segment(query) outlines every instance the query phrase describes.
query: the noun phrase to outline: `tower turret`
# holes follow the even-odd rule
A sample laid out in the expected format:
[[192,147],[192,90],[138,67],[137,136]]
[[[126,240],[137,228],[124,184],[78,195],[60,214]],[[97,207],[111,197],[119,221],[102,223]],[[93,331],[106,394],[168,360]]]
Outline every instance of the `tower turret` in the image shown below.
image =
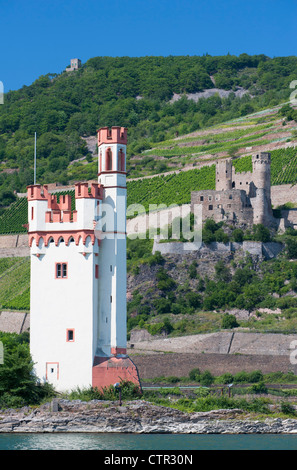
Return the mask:
[[216,164],[216,190],[219,191],[231,190],[232,188],[232,160],[230,159],[225,159],[223,160],[218,160]]
[[98,153],[99,165],[98,180],[103,186],[103,192],[102,211],[95,231],[100,239],[99,264],[100,268],[98,341],[93,370],[93,386],[107,385],[113,380],[118,383],[119,378],[139,382],[137,369],[127,355],[127,331],[126,318],[127,314],[126,297],[126,172],[126,159],[127,129],[120,127],[105,128],[98,129]]
[[266,152],[262,152],[252,156],[253,174],[253,181],[255,186],[256,196],[252,202],[254,211],[254,224],[258,224],[271,225],[273,218],[272,208],[271,201],[271,157],[270,153]]

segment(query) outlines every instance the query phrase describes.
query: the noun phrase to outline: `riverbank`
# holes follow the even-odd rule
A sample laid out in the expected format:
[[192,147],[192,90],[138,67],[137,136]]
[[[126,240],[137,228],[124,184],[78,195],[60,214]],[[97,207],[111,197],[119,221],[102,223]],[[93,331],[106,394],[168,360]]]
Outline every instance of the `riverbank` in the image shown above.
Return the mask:
[[175,409],[156,405],[140,400],[126,402],[121,406],[116,402],[109,402],[101,400],[93,400],[88,402],[61,400],[54,404],[49,403],[33,409],[28,407],[16,410],[0,410],[0,433],[132,433],[141,434],[150,433],[196,434],[297,434],[297,419],[277,419],[268,418],[261,420],[256,420],[248,417],[240,409],[226,410],[216,410],[205,412],[186,413]]

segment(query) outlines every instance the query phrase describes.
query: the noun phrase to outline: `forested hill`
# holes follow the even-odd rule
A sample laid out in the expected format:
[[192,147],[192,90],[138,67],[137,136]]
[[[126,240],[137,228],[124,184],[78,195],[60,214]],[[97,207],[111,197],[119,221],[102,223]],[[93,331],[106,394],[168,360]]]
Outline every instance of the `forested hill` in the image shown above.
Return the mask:
[[[33,181],[34,132],[37,132],[38,163],[37,168],[37,180],[41,183],[59,182],[65,184],[76,178],[74,161],[83,158],[88,163],[83,177],[91,178],[96,176],[96,163],[88,149],[86,138],[94,135],[99,126],[125,125],[129,130],[128,154],[129,158],[172,138],[177,134],[181,135],[251,113],[287,100],[292,91],[288,86],[297,76],[297,57],[269,58],[263,55],[253,56],[242,54],[238,56],[181,56],[128,58],[95,57],[89,60],[77,71],[42,76],[29,86],[5,94],[4,103],[0,108],[0,207],[9,204],[13,198],[11,191],[24,191],[26,186]],[[219,94],[198,100],[197,93],[213,89],[228,91],[223,98]],[[129,159],[128,172],[133,176]]]

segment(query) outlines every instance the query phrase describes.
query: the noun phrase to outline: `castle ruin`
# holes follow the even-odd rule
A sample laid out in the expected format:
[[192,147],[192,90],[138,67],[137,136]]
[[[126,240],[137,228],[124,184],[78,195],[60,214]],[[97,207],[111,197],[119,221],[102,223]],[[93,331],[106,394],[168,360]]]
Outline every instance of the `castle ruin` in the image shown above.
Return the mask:
[[238,225],[247,226],[262,224],[268,227],[273,227],[277,228],[279,222],[273,215],[271,200],[271,157],[270,153],[262,152],[252,156],[253,172],[236,173],[231,158],[217,161],[216,166],[216,190],[204,190],[191,192],[191,203],[192,211],[195,204],[202,204],[202,217],[203,221],[212,218],[215,222],[228,221]]

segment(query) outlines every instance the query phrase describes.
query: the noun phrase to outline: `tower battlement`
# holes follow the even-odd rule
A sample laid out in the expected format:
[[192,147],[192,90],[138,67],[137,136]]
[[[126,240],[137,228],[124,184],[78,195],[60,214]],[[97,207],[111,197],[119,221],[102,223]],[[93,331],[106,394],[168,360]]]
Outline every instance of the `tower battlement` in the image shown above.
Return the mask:
[[271,154],[267,152],[259,152],[261,153],[252,156],[252,161],[253,165],[256,164],[270,164],[271,162]]
[[87,237],[90,236],[93,244],[95,243],[94,225],[97,221],[100,211],[100,204],[103,198],[103,186],[93,182],[89,188],[88,183],[83,182],[75,184],[75,192],[76,208],[72,211],[71,205],[72,198],[70,194],[61,194],[58,203],[58,198],[56,194],[49,194],[47,186],[35,185],[28,186],[27,190],[28,206],[28,221],[29,245],[32,246],[34,240],[37,247],[42,239],[46,247],[52,238],[57,246],[61,238],[67,245],[72,238],[78,246],[81,239],[84,245]]
[[98,146],[99,146],[105,143],[106,144],[113,144],[117,143],[120,144],[127,145],[127,129],[123,127],[117,126],[110,127],[112,128],[106,127],[100,128],[97,132],[97,140]]

